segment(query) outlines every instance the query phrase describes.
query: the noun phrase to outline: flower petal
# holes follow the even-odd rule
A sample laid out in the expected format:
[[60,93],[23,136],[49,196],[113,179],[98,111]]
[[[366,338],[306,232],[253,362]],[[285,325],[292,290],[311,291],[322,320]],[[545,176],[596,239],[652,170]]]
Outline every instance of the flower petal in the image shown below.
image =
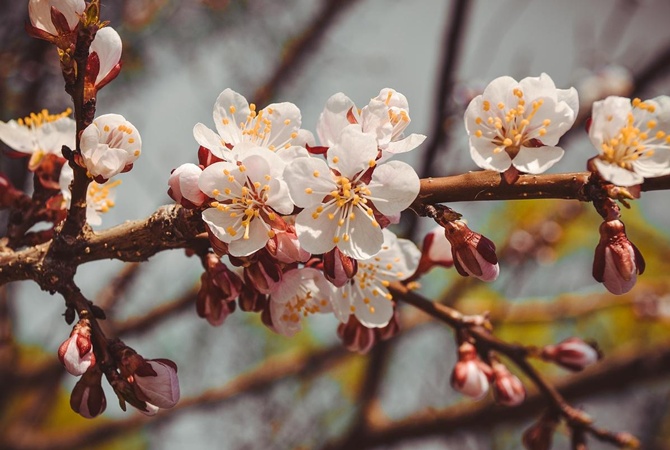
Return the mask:
[[512,164],[520,171],[532,174],[538,174],[544,172],[561,159],[564,153],[563,149],[559,147],[545,146],[544,147],[534,148],[521,147],[518,153],[512,161]]
[[375,207],[383,214],[388,215],[392,215],[400,212],[408,208],[416,198],[420,189],[420,181],[418,176],[412,167],[405,163],[400,161],[391,161],[376,167],[372,175],[372,179],[369,186]]
[[350,125],[343,130],[338,139],[337,143],[330,148],[328,152],[328,165],[333,168],[339,171],[341,175],[351,179],[360,172],[370,167],[370,164],[375,162],[378,152],[376,139],[372,135],[362,132],[357,125]]

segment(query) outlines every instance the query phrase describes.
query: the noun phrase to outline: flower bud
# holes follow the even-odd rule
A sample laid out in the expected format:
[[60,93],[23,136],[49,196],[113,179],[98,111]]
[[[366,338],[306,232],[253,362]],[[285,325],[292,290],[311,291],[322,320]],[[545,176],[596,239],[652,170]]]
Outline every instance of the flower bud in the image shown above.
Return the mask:
[[624,224],[618,220],[604,221],[600,227],[600,241],[596,248],[593,266],[593,277],[604,285],[611,293],[619,295],[630,291],[636,283],[637,275],[643,273],[645,268],[644,259],[637,248],[626,236]]
[[472,231],[461,221],[453,221],[445,223],[445,235],[451,244],[453,261],[458,272],[463,276],[471,275],[485,281],[492,281],[496,280],[499,274],[499,269],[498,260],[495,251],[495,245],[492,241],[480,234]]
[[201,277],[201,287],[198,293],[196,303],[196,309],[199,316],[205,318],[211,325],[216,326],[222,325],[228,315],[234,312],[236,305],[235,300],[240,294],[242,287],[242,282],[240,278],[223,264],[216,255],[209,253],[206,258],[206,270]]
[[69,373],[75,376],[79,376],[85,373],[91,366],[95,365],[95,357],[91,340],[90,322],[86,319],[82,319],[76,324],[71,333],[69,338],[61,344],[58,350],[58,355],[59,359]]
[[451,375],[451,386],[456,390],[476,400],[482,399],[487,394],[489,387],[489,378],[493,375],[490,366],[481,361],[477,355],[474,345],[468,342],[464,342],[458,349],[459,359],[455,366]]
[[507,406],[516,406],[521,404],[525,400],[526,392],[524,387],[520,379],[509,371],[506,366],[500,363],[493,364],[493,374],[494,380],[492,385],[495,401],[500,404]]
[[259,257],[257,261],[244,268],[244,279],[247,284],[253,286],[259,292],[265,294],[269,294],[275,285],[281,281],[282,276],[281,269],[278,264],[269,257]]
[[522,438],[522,443],[527,450],[551,450],[553,438],[557,423],[555,420],[548,417],[543,417],[524,432]]
[[177,366],[171,360],[165,359],[155,359],[153,360],[145,360],[145,364],[138,367],[135,371],[133,377],[136,388],[141,392],[141,396],[147,403],[148,410],[153,406],[160,408],[170,408],[176,405],[180,396],[180,391],[177,373]]
[[191,163],[185,163],[173,170],[169,178],[168,183],[170,187],[167,194],[178,203],[187,208],[193,209],[202,205],[208,197],[199,189],[198,180],[202,170],[199,166]]
[[357,274],[358,264],[357,260],[344,254],[336,247],[323,255],[323,271],[325,276],[331,283],[337,287],[341,287]]
[[49,36],[60,36],[69,34],[76,28],[79,23],[79,16],[84,12],[86,5],[84,0],[30,0],[28,7],[31,26],[29,30],[30,34],[42,39]]
[[594,344],[590,344],[577,337],[572,337],[563,341],[556,345],[549,345],[544,347],[540,356],[545,360],[555,363],[567,369],[575,371],[581,371],[586,367],[595,363],[601,358],[601,354],[598,348]]
[[282,230],[274,229],[274,237],[269,240],[266,247],[271,255],[275,257],[279,261],[288,264],[299,262],[305,262],[310,258],[311,254],[304,250],[300,245],[295,229],[293,225],[287,224],[286,229]]
[[87,70],[85,76],[85,95],[89,98],[94,98],[98,91],[119,75],[121,68],[122,41],[118,33],[111,27],[107,26],[98,30],[91,44],[87,64]]
[[253,287],[243,283],[238,302],[241,310],[248,312],[261,312],[265,310],[268,305],[269,300],[267,295],[258,292]]
[[412,277],[414,279],[427,272],[435,266],[452,267],[454,264],[451,245],[446,237],[444,228],[438,226],[427,233],[423,240],[421,257],[416,272]]
[[70,403],[72,410],[86,418],[93,418],[101,414],[106,409],[106,400],[101,383],[102,373],[96,365],[88,369],[75,385],[71,394]]
[[360,354],[365,354],[369,352],[375,344],[381,341],[389,339],[397,334],[399,330],[399,320],[397,311],[395,311],[393,316],[388,325],[382,328],[370,328],[365,326],[358,321],[354,315],[350,315],[347,322],[339,324],[337,330],[338,337],[342,340],[344,346],[350,351],[356,352]]

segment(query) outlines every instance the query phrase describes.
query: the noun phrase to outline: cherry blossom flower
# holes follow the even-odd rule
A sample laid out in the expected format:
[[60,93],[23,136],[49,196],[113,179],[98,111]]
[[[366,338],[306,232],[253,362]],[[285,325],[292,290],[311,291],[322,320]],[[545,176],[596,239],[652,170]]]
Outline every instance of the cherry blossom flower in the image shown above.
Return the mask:
[[199,179],[200,190],[216,200],[202,214],[203,219],[215,237],[229,245],[229,253],[234,256],[245,256],[250,255],[265,246],[269,239],[274,236],[272,224],[277,218],[276,214],[291,214],[294,206],[288,196],[288,190],[284,182],[280,177],[284,167],[283,161],[272,151],[248,143],[245,148],[239,163],[225,162],[214,163],[205,169]]
[[98,30],[91,44],[87,64],[86,80],[88,89],[92,89],[95,93],[115,78],[119,73],[121,69],[120,59],[122,52],[122,41],[118,33],[111,27],[107,26]]
[[73,150],[75,146],[76,122],[70,118],[71,109],[67,108],[64,112],[54,115],[49,114],[46,109],[37,114],[33,113],[28,117],[7,122],[0,122],[0,140],[14,150],[31,156],[29,163],[29,170],[35,171],[45,156],[51,154],[62,157],[61,149],[64,144]]
[[[94,181],[89,184],[87,194],[87,199],[86,220],[89,225],[96,226],[102,224],[102,218],[100,213],[106,213],[115,205],[114,198],[115,197],[113,189],[121,183],[120,179],[101,184]],[[69,209],[71,202],[71,196],[70,185],[74,177],[74,173],[72,169],[68,164],[64,164],[61,170],[59,179],[59,183],[63,200],[62,203],[62,209]]]
[[389,229],[384,229],[382,233],[384,241],[381,249],[375,256],[365,260],[358,261],[358,269],[355,276],[346,284],[337,290],[332,298],[335,315],[342,323],[346,323],[352,313],[360,323],[367,327],[374,328],[381,328],[386,326],[392,318],[394,313],[394,304],[390,293],[387,288],[391,282],[404,280],[410,277],[416,270],[420,257],[420,251],[413,242],[405,239],[399,239]]
[[[84,0],[30,0],[28,6],[30,19],[32,27],[54,36],[60,35],[60,32],[71,31],[75,29],[79,22],[79,16],[84,12],[86,5]],[[67,26],[67,30],[59,30],[52,20],[52,7],[56,9],[65,20],[63,26]]]
[[390,88],[383,88],[377,97],[370,100],[369,104],[360,110],[356,106],[352,100],[342,93],[338,93],[329,98],[317,124],[317,133],[322,144],[329,147],[335,145],[342,131],[351,124],[358,124],[361,131],[375,137],[378,146],[386,156],[406,152],[412,150],[418,146],[425,140],[426,136],[418,134],[411,134],[405,137],[403,132],[411,122],[408,101],[404,95]]
[[557,89],[552,79],[544,73],[538,77],[528,77],[519,82],[508,76],[499,77],[491,82],[486,88],[483,93],[472,100],[465,113],[465,126],[468,133],[471,157],[478,166],[484,169],[504,172],[512,166],[522,172],[537,174],[546,171],[563,156],[564,152],[560,147],[556,147],[560,137],[574,124],[578,110],[578,93],[573,87],[567,90]]
[[355,125],[350,125],[343,130],[337,143],[328,150],[328,163],[317,157],[304,157],[295,159],[285,170],[284,177],[288,184],[291,197],[296,205],[305,208],[296,218],[296,229],[302,248],[313,254],[324,254],[336,246],[345,255],[358,259],[368,259],[381,249],[383,237],[376,213],[385,216],[395,216],[408,207],[418,195],[420,184],[419,179],[412,167],[402,162],[392,161],[377,166],[376,158],[378,153],[376,139],[369,134],[364,133]]
[[270,311],[274,330],[281,334],[289,337],[301,330],[301,318],[316,313],[324,313],[332,311],[330,299],[333,292],[333,288],[320,271],[312,268],[292,269],[283,274],[281,282],[274,286],[270,294]]
[[630,186],[641,184],[645,178],[662,176],[670,173],[670,96],[661,96],[644,102],[639,99],[630,100],[622,97],[609,97],[602,101],[595,102],[589,132],[590,140],[600,153],[596,158],[592,160],[598,172],[605,180],[620,186]]
[[141,152],[141,138],[137,129],[121,115],[115,114],[106,114],[96,118],[82,133],[80,142],[81,150],[82,164],[95,179],[101,183],[122,172],[128,171]]
[[309,131],[300,129],[301,121],[301,113],[295,104],[287,102],[274,103],[257,112],[255,104],[251,104],[240,94],[230,89],[225,89],[218,97],[215,103],[213,114],[216,132],[210,129],[201,123],[195,125],[193,131],[195,139],[200,145],[210,150],[216,157],[227,160],[236,159],[235,154],[230,152],[237,144],[244,142],[267,148],[274,151],[303,145],[309,142],[313,142],[313,137]]

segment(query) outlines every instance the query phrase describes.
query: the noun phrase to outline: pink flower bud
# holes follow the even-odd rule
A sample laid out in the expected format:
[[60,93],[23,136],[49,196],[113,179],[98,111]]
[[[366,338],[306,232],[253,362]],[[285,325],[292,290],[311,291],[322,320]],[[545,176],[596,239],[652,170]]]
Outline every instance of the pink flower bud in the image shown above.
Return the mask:
[[[30,0],[28,7],[31,24],[36,32],[42,31],[50,35],[56,36],[70,33],[75,29],[79,22],[79,16],[84,12],[86,5],[84,0]],[[55,8],[55,17],[51,9]]]
[[75,412],[86,418],[93,418],[101,414],[106,409],[106,399],[101,384],[102,372],[96,367],[91,367],[74,386],[70,399],[70,406]]
[[240,278],[223,264],[216,255],[209,253],[206,258],[206,270],[201,277],[201,287],[198,293],[196,303],[196,309],[199,316],[205,318],[211,325],[216,326],[222,325],[228,315],[234,312],[236,306],[235,299],[239,296],[242,289],[242,282]]
[[637,275],[643,273],[645,268],[644,259],[637,248],[626,236],[624,224],[618,220],[604,221],[600,227],[600,241],[596,248],[593,267],[593,277],[604,285],[611,293],[619,295],[630,291],[636,283]]
[[523,433],[522,440],[524,447],[528,450],[550,450],[552,446],[553,436],[557,425],[556,421],[545,417],[544,417],[534,424]]
[[496,363],[493,367],[493,374],[494,380],[492,386],[495,399],[497,403],[507,406],[516,406],[521,404],[525,400],[526,392],[524,387],[520,379],[509,371],[506,366],[500,363]]
[[399,330],[398,315],[396,311],[388,325],[382,328],[370,328],[363,325],[358,321],[354,315],[349,316],[347,323],[339,323],[337,330],[338,337],[343,341],[343,345],[349,350],[362,354],[368,353],[377,342],[389,339],[397,334]]
[[281,281],[282,275],[281,268],[266,252],[265,257],[259,257],[256,263],[251,264],[244,269],[244,279],[247,284],[253,286],[259,292],[265,294],[270,294],[275,285]]
[[195,208],[200,206],[206,201],[207,197],[198,187],[198,180],[202,171],[200,167],[191,163],[187,163],[180,166],[173,170],[169,178],[168,183],[170,187],[167,194],[178,203],[187,208]]
[[323,255],[323,271],[325,276],[331,283],[337,287],[340,287],[344,285],[352,278],[356,275],[358,268],[358,264],[357,260],[344,254],[336,247]]
[[69,338],[61,344],[58,350],[58,355],[59,359],[69,373],[75,376],[79,376],[85,373],[91,366],[95,365],[95,357],[90,337],[91,333],[89,319],[82,319],[76,324],[71,333]]
[[454,264],[458,272],[463,276],[473,276],[485,281],[492,281],[496,280],[499,274],[499,269],[498,260],[495,251],[495,245],[492,241],[480,234],[472,231],[462,221],[453,221],[445,223],[445,235],[451,245]]
[[427,272],[435,266],[452,267],[454,264],[451,245],[446,237],[444,228],[438,226],[425,235],[422,246],[422,252],[418,267],[415,274],[411,277],[414,279]]
[[491,368],[477,357],[475,346],[465,341],[459,348],[459,359],[455,366],[451,375],[451,386],[456,390],[476,400],[482,399],[487,394],[489,387],[489,379],[492,375]]
[[91,96],[115,78],[120,73],[121,67],[120,61],[122,50],[122,42],[120,36],[113,28],[108,26],[98,30],[90,46],[89,55],[87,62],[87,71],[85,75],[86,88],[92,91]]
[[177,373],[177,368],[173,361],[165,359],[156,359],[152,360],[145,360],[145,364],[138,367],[135,371],[133,377],[135,386],[140,391],[142,395],[137,395],[147,402],[148,410],[153,406],[160,408],[170,408],[176,405],[180,396],[180,391]]
[[544,360],[553,362],[567,369],[575,371],[581,371],[586,367],[595,363],[600,359],[601,355],[600,351],[594,344],[590,344],[577,337],[572,337],[563,341],[556,345],[549,345],[543,348],[541,356]]
[[305,262],[310,258],[311,254],[303,249],[300,245],[294,226],[290,224],[285,224],[285,230],[273,228],[274,236],[270,239],[266,245],[268,252],[279,261],[288,264],[299,262]]

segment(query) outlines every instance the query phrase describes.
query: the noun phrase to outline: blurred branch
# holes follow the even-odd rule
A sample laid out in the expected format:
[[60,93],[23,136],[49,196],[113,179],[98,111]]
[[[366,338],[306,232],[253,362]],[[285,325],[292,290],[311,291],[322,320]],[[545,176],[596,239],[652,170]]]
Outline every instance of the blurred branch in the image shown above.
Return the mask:
[[267,80],[265,84],[257,89],[253,96],[253,103],[260,105],[268,104],[276,92],[289,82],[301,66],[305,64],[308,59],[319,46],[330,28],[335,24],[337,19],[358,0],[328,0],[322,9],[306,28],[289,42],[285,47],[282,58],[271,77]]
[[109,316],[112,309],[125,294],[132,283],[137,277],[140,271],[140,265],[137,263],[129,263],[124,266],[115,277],[113,277],[98,295],[95,301],[96,305],[105,311]]

